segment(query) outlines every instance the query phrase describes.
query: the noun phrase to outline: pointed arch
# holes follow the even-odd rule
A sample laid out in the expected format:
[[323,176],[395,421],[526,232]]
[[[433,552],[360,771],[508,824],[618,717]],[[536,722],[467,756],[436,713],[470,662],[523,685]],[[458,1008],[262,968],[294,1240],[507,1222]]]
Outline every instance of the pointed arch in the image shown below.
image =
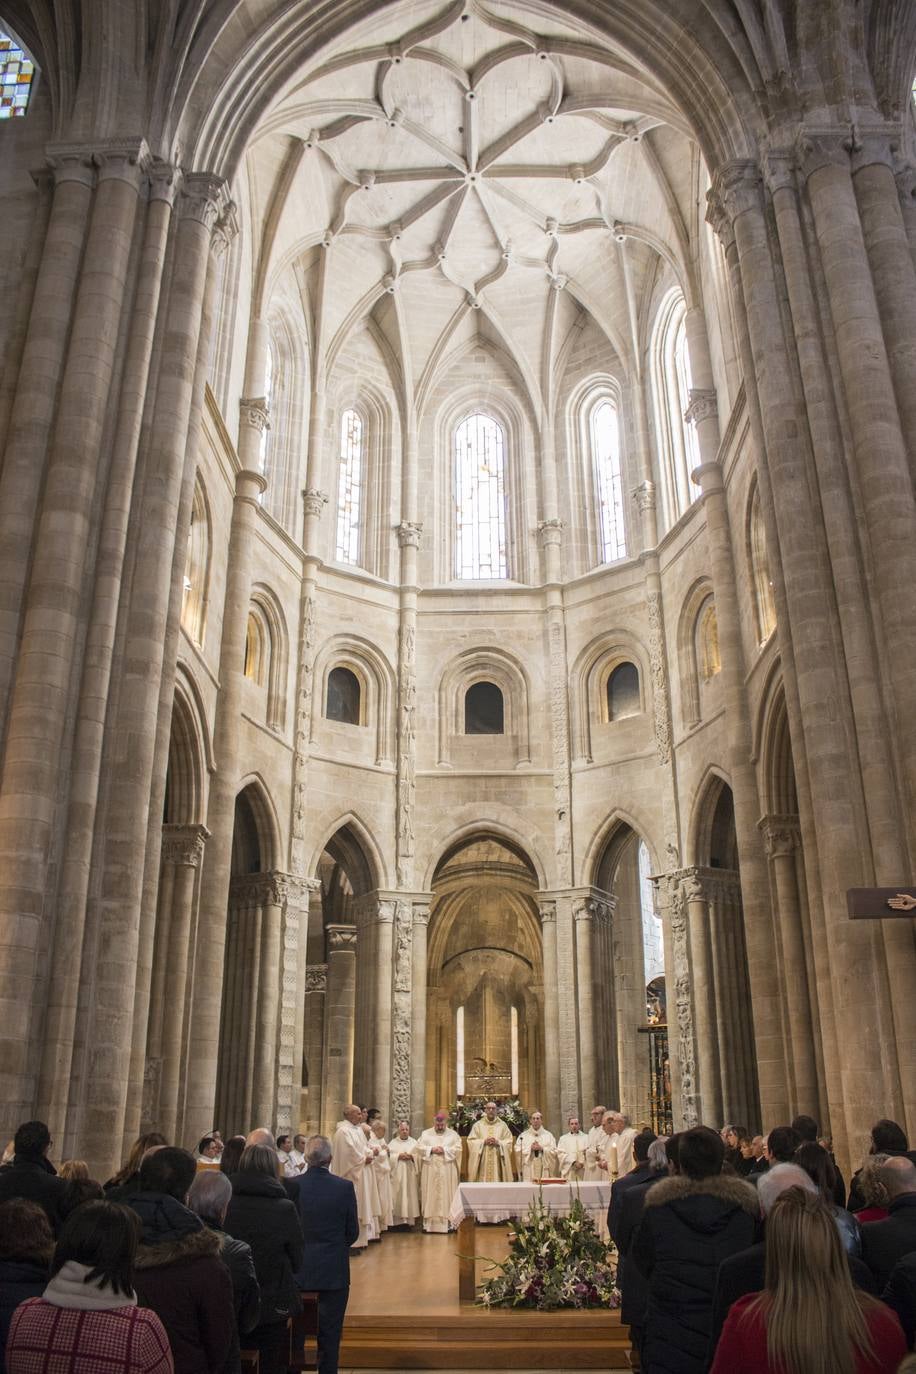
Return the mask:
[[318,875],[322,853],[332,853],[356,879],[354,890],[357,895],[387,886],[387,873],[380,849],[369,828],[355,811],[347,811],[322,824],[319,841],[314,848],[308,871],[313,875]]
[[265,781],[260,773],[256,772],[243,777],[236,796],[237,809],[241,805],[248,809],[252,830],[250,836],[240,837],[240,844],[244,847],[254,838],[257,844],[258,869],[254,870],[244,867],[236,868],[236,857],[243,861],[244,857],[240,849],[237,855],[235,838],[233,844],[233,872],[269,872],[282,866],[283,845],[281,839],[281,827],[277,810]]

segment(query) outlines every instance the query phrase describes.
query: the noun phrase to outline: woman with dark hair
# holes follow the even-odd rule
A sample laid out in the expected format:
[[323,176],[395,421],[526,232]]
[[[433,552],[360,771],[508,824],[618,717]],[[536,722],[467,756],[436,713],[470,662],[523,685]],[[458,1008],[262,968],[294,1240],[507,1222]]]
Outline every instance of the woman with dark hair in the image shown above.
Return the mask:
[[89,1201],[106,1200],[102,1187],[95,1179],[77,1177],[69,1180],[63,1193],[59,1205],[59,1214],[62,1221],[80,1206]]
[[121,1201],[139,1186],[139,1172],[143,1157],[149,1149],[164,1146],[168,1143],[162,1134],[154,1131],[140,1135],[131,1148],[127,1159],[121,1169],[103,1185],[106,1199],[110,1201]]
[[27,1199],[12,1199],[0,1204],[0,1374],[4,1374],[3,1356],[13,1313],[20,1303],[43,1293],[50,1276],[50,1264],[54,1251],[54,1238],[46,1212],[39,1204]]
[[709,1374],[821,1374],[894,1374],[907,1349],[898,1318],[882,1303],[854,1286],[831,1210],[820,1195],[791,1187],[775,1203],[766,1221],[766,1275],[764,1292],[740,1297],[729,1310]]
[[139,1229],[137,1221],[128,1208],[106,1201],[91,1201],[72,1212],[62,1227],[51,1267],[52,1277],[41,1296],[24,1301],[13,1314],[6,1350],[7,1374],[42,1374],[51,1367],[59,1374],[92,1374],[103,1357],[106,1369],[124,1374],[173,1374],[172,1356],[165,1330],[155,1313],[138,1306],[134,1286],[134,1269]]
[[845,1250],[851,1255],[860,1258],[862,1249],[861,1231],[858,1220],[844,1208],[837,1206],[834,1199],[836,1190],[836,1171],[829,1153],[822,1145],[806,1141],[795,1150],[794,1161],[812,1179],[834,1218]]
[[250,1344],[260,1351],[260,1374],[278,1374],[288,1361],[287,1318],[301,1309],[301,1298],[294,1277],[302,1262],[304,1241],[296,1205],[290,1200],[280,1179],[280,1163],[276,1150],[267,1146],[247,1146],[241,1157],[239,1169],[231,1179],[233,1194],[225,1219],[225,1229],[231,1236],[250,1245],[261,1295],[259,1322],[248,1338]]
[[221,1172],[229,1176],[237,1172],[242,1154],[246,1147],[245,1137],[241,1135],[234,1135],[223,1146],[219,1167]]

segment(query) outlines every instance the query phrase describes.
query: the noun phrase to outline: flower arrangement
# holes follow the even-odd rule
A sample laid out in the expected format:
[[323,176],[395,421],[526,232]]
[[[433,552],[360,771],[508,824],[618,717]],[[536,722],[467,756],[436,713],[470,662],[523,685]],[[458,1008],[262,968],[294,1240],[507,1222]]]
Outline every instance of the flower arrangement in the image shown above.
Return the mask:
[[507,1260],[494,1266],[499,1272],[480,1286],[477,1301],[487,1307],[524,1307],[546,1310],[561,1308],[619,1307],[620,1295],[616,1285],[616,1252],[613,1245],[602,1242],[591,1218],[578,1198],[573,1201],[569,1216],[555,1217],[540,1198],[532,1204],[527,1216],[516,1223]]
[[495,1101],[497,1105],[497,1116],[505,1122],[515,1138],[521,1134],[529,1125],[529,1115],[521,1105],[518,1097],[505,1098],[480,1096],[460,1098],[450,1107],[447,1123],[462,1137],[468,1136],[475,1122],[483,1117],[487,1101]]

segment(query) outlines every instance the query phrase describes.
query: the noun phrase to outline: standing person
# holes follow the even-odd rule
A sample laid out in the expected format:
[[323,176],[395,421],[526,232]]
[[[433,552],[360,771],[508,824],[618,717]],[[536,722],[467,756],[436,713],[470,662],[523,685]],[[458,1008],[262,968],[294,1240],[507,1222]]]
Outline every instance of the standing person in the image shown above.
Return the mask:
[[43,1374],[48,1370],[71,1371],[75,1374],[106,1368],[119,1374],[172,1374],[175,1367],[166,1330],[155,1312],[138,1305],[134,1276],[138,1229],[136,1219],[126,1207],[100,1199],[86,1204],[73,1213],[63,1225],[51,1266],[52,1276],[41,1297],[33,1297],[22,1303],[13,1314],[6,1350],[7,1374]]
[[816,1142],[803,1142],[795,1152],[794,1163],[804,1170],[814,1183],[831,1211],[839,1230],[844,1246],[848,1253],[859,1257],[861,1253],[861,1230],[858,1220],[842,1206],[836,1204],[835,1199],[837,1194],[836,1173],[830,1153]]
[[[135,1284],[139,1300],[157,1313],[166,1329],[177,1374],[219,1374],[231,1355],[234,1324],[233,1294],[229,1274],[219,1257],[220,1241],[185,1204],[197,1171],[194,1156],[178,1147],[163,1147],[146,1152],[140,1168],[139,1186],[123,1203],[139,1216],[141,1235],[136,1257]],[[80,1207],[71,1215],[75,1218],[87,1208]]]
[[637,1132],[630,1124],[627,1116],[619,1111],[613,1110],[606,1114],[603,1124],[604,1133],[609,1133],[610,1147],[606,1156],[609,1163],[609,1176],[612,1181],[629,1173],[634,1166],[633,1145]]
[[393,1224],[391,1176],[391,1160],[389,1148],[386,1142],[387,1126],[378,1114],[371,1122],[373,1154],[372,1167],[375,1185],[379,1203],[378,1222],[380,1232],[390,1229]]
[[295,1276],[300,1291],[318,1291],[318,1374],[337,1374],[340,1342],[350,1285],[349,1254],[360,1232],[355,1189],[351,1181],[336,1177],[328,1171],[333,1152],[330,1141],[322,1136],[312,1136],[306,1146],[307,1169],[301,1180],[298,1197],[299,1216],[304,1239],[302,1260]]
[[279,1177],[280,1167],[276,1150],[264,1145],[247,1146],[240,1160],[240,1168],[231,1181],[233,1194],[225,1219],[225,1228],[230,1235],[250,1245],[261,1295],[259,1321],[249,1337],[251,1345],[259,1350],[259,1374],[278,1374],[287,1365],[287,1318],[298,1311],[301,1305],[294,1275],[301,1263],[303,1243],[297,1208],[288,1196]]
[[642,1365],[647,1374],[703,1374],[711,1325],[713,1293],[719,1264],[730,1255],[749,1247],[754,1240],[759,1209],[756,1190],[740,1178],[721,1175],[725,1147],[718,1133],[708,1128],[698,1127],[680,1134],[677,1141],[678,1174],[653,1185],[646,1194],[643,1213],[628,1256],[647,1279],[648,1291]]
[[888,1206],[889,1200],[887,1190],[878,1173],[879,1167],[886,1162],[889,1156],[880,1154],[867,1157],[857,1175],[857,1195],[864,1204],[854,1215],[860,1224],[886,1219],[888,1215]]
[[637,1266],[629,1260],[631,1245],[641,1219],[647,1190],[669,1175],[668,1147],[671,1143],[668,1138],[652,1141],[647,1150],[647,1171],[640,1181],[631,1182],[636,1176],[636,1170],[614,1186],[609,1214],[609,1229],[618,1251],[617,1283],[621,1297],[620,1320],[628,1326],[633,1351],[641,1352],[644,1332],[647,1297],[647,1286],[645,1278]]
[[634,1166],[627,1174],[620,1177],[613,1183],[607,1215],[608,1230],[612,1240],[617,1243],[616,1232],[625,1196],[629,1190],[646,1182],[655,1174],[655,1170],[649,1163],[649,1148],[657,1139],[656,1134],[649,1129],[636,1134],[633,1148]]
[[32,1120],[19,1126],[14,1136],[14,1156],[10,1165],[0,1171],[0,1203],[15,1197],[28,1198],[43,1207],[55,1232],[59,1229],[61,1220],[59,1208],[66,1186],[47,1157],[52,1140],[46,1123]]
[[202,1170],[197,1175],[189,1191],[188,1206],[207,1227],[220,1236],[220,1258],[228,1271],[232,1283],[236,1328],[236,1336],[230,1361],[233,1369],[240,1368],[240,1338],[245,1336],[257,1326],[260,1314],[260,1291],[251,1250],[248,1244],[229,1235],[225,1230],[225,1218],[232,1195],[232,1186],[227,1176],[218,1171]]
[[581,1129],[578,1116],[570,1116],[567,1123],[568,1131],[561,1136],[557,1143],[557,1158],[560,1175],[571,1183],[585,1181],[587,1169],[588,1136]]
[[369,1160],[370,1156],[366,1135],[363,1129],[363,1110],[356,1104],[350,1104],[345,1108],[343,1119],[336,1128],[332,1149],[331,1172],[337,1176],[348,1179],[354,1186],[360,1223],[359,1235],[354,1244],[354,1249],[366,1248],[369,1240],[377,1237],[374,1196]]
[[305,1154],[306,1136],[300,1133],[293,1135],[293,1141],[292,1148],[289,1153],[289,1160],[294,1169],[296,1175],[302,1174],[307,1168]]
[[461,1139],[455,1131],[448,1127],[446,1113],[441,1111],[435,1114],[433,1127],[422,1132],[418,1144],[418,1151],[421,1162],[421,1205],[424,1232],[447,1233],[450,1228],[448,1218],[451,1205],[459,1180],[459,1163],[461,1155]]
[[121,1201],[130,1193],[137,1190],[139,1186],[139,1172],[142,1161],[148,1150],[164,1146],[168,1143],[164,1135],[155,1131],[141,1134],[132,1145],[126,1161],[117,1173],[103,1185],[106,1201]]
[[410,1124],[406,1119],[398,1123],[397,1134],[389,1143],[389,1156],[391,1163],[392,1222],[394,1227],[413,1227],[420,1213],[419,1194],[419,1145],[410,1132]]
[[591,1124],[587,1134],[587,1152],[584,1177],[585,1181],[592,1181],[599,1182],[606,1181],[606,1172],[600,1169],[598,1164],[599,1148],[603,1148],[603,1140],[604,1134],[603,1123],[607,1108],[600,1104],[594,1106],[590,1112],[590,1120]]
[[513,1182],[512,1161],[513,1138],[508,1126],[498,1116],[497,1104],[493,1101],[485,1103],[484,1116],[475,1122],[468,1136],[468,1177],[470,1181],[485,1182]]
[[551,1132],[544,1127],[542,1113],[537,1109],[531,1114],[529,1126],[515,1141],[515,1152],[517,1157],[519,1178],[528,1182],[538,1182],[545,1177],[555,1177],[557,1168],[556,1142]]
[[882,1303],[854,1286],[834,1219],[820,1194],[791,1188],[776,1201],[766,1221],[766,1285],[763,1292],[740,1297],[733,1305],[723,1327],[710,1374],[775,1374],[787,1370],[816,1374],[894,1374],[907,1349],[898,1318]]
[[46,1212],[39,1204],[25,1199],[11,1199],[0,1205],[0,1374],[5,1374],[3,1356],[13,1314],[21,1302],[43,1294],[50,1277],[50,1265],[54,1252],[54,1238]]
[[868,1223],[862,1227],[862,1257],[877,1279],[880,1292],[884,1288],[896,1263],[906,1255],[916,1250],[916,1168],[907,1156],[893,1156],[877,1169],[878,1178],[884,1183],[888,1196],[888,1217],[884,1220]]
[[220,1160],[220,1171],[230,1177],[238,1170],[240,1158],[246,1147],[245,1137],[241,1135],[234,1135],[224,1144]]

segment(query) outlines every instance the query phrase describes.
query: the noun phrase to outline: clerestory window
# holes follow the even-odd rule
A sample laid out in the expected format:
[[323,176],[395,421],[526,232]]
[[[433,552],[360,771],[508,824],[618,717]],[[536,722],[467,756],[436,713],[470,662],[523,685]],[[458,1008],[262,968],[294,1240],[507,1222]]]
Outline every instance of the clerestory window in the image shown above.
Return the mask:
[[343,413],[341,421],[340,450],[338,467],[337,524],[335,555],[338,561],[353,565],[358,565],[360,554],[360,528],[363,478],[364,436],[363,420],[355,409],[348,409]]
[[627,556],[623,508],[619,434],[619,419],[616,405],[608,398],[604,398],[593,407],[590,416],[590,434],[592,461],[598,500],[600,555],[603,562],[609,563]]
[[470,580],[508,578],[505,476],[505,439],[502,427],[493,417],[483,413],[476,413],[469,416],[456,427],[455,436],[456,577]]

